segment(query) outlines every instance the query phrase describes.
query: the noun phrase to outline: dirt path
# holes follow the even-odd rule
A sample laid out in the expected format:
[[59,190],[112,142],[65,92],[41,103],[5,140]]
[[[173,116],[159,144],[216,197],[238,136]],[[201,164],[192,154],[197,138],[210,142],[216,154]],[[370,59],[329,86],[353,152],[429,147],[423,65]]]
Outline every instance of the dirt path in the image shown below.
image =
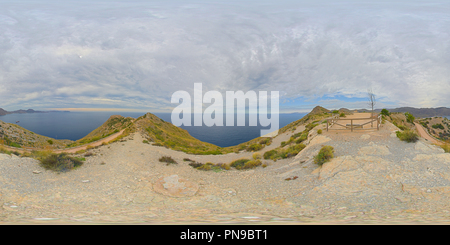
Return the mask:
[[429,141],[434,144],[440,145],[444,144],[441,141],[437,140],[429,135],[421,125],[417,123],[414,123],[416,127],[420,137],[421,137]]
[[[86,150],[89,146],[92,147],[99,146],[103,144],[113,140],[120,136],[124,131],[126,129],[124,129],[114,134],[104,138],[101,140],[84,145],[68,149],[56,150],[52,151],[55,153],[74,153],[81,150]],[[4,145],[5,148],[12,151],[16,151],[20,153],[23,153],[31,151],[32,150],[23,150],[23,149],[6,146]]]

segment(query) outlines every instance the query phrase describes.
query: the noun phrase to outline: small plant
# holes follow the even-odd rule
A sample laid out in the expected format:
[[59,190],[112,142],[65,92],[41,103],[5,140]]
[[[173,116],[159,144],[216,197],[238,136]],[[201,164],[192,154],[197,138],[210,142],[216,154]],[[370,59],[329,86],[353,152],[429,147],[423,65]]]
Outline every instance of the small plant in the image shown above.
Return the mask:
[[261,165],[262,164],[261,160],[257,159],[258,160],[251,160],[246,162],[241,168],[236,168],[239,169],[249,169],[257,167]]
[[207,171],[211,170],[215,172],[219,172],[223,170],[229,170],[230,168],[231,167],[227,164],[220,163],[218,164],[214,164],[210,162],[208,162],[204,164],[196,162],[191,162],[189,165],[199,170]]
[[277,154],[277,152],[274,148],[274,150],[271,150],[264,153],[263,156],[264,159],[272,159],[272,155],[273,156]]
[[96,155],[92,152],[88,152],[83,155],[86,157],[88,157]]
[[264,145],[262,144],[266,145],[270,145],[272,141],[272,138],[268,137],[265,138],[261,139],[263,140],[260,140],[259,144]]
[[40,165],[46,169],[48,170],[52,170],[58,172],[66,172],[78,167],[82,165],[84,163],[79,159],[71,157],[64,153],[59,153],[61,154],[52,154],[40,160]]
[[317,132],[317,134],[322,134],[322,129],[318,129]]
[[53,141],[49,139],[49,140],[46,141],[51,145],[53,144]]
[[178,164],[172,157],[168,156],[164,156],[160,158],[159,159],[160,162],[164,162],[168,163],[165,165],[174,164]]
[[450,153],[450,144],[445,144],[440,146],[442,147],[440,148],[445,149],[443,150],[447,153]]
[[248,146],[246,150],[250,152],[251,151],[257,151],[261,150],[264,146],[260,144],[253,144],[249,146]]
[[323,146],[316,157],[315,156],[314,162],[320,166],[324,165],[322,164],[329,161],[334,157],[334,148],[331,146]]
[[252,157],[254,160],[261,159],[261,154],[259,153],[253,153]]
[[245,163],[248,163],[246,162],[250,161],[250,159],[246,159],[242,158],[244,159],[239,159],[234,161],[230,163],[230,166],[236,168],[236,169],[240,169],[244,167]]
[[149,144],[149,141],[147,140],[143,140],[143,143]]
[[413,143],[417,141],[419,139],[417,134],[414,131],[410,130],[406,130],[402,132],[401,131],[397,131],[396,134],[399,139],[403,141],[405,141],[409,143]]

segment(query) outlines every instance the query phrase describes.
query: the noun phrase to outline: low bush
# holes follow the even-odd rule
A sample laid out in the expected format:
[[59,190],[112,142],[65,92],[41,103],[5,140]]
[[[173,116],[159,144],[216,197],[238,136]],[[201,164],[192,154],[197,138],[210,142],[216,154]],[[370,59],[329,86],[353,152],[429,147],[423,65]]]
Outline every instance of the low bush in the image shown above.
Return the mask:
[[257,151],[261,150],[264,146],[260,144],[253,144],[249,146],[248,146],[246,150],[250,152],[251,151]]
[[261,154],[259,153],[253,153],[252,157],[254,160],[261,159]]
[[218,164],[214,164],[210,162],[205,163],[205,164],[197,162],[191,162],[189,165],[199,170],[207,171],[211,170],[215,172],[219,172],[223,170],[229,170],[230,168],[231,167],[227,164],[220,163]]
[[399,139],[403,141],[405,141],[409,143],[413,143],[415,142],[419,139],[418,136],[414,131],[410,130],[406,130],[402,132],[401,131],[397,131],[396,134]]
[[86,157],[88,157],[96,155],[92,152],[88,152],[83,155]]
[[320,166],[324,165],[322,164],[326,162],[327,162],[333,158],[334,154],[334,148],[331,146],[323,146],[316,157],[315,156],[314,162]]
[[258,160],[251,160],[246,162],[243,167],[239,168],[242,169],[249,169],[257,167],[261,165],[262,164],[261,160],[257,159]]
[[269,151],[268,151],[263,154],[263,158],[266,159],[272,159],[272,155],[273,156],[277,154],[277,151],[275,150],[271,150]]
[[298,144],[290,146],[286,149],[280,148],[279,148],[265,152],[263,156],[264,159],[269,159],[273,160],[289,158],[294,156],[298,154],[301,150],[302,150],[307,146],[304,144]]
[[317,130],[317,134],[322,134],[322,129],[318,129],[320,130]]
[[435,124],[431,126],[433,127],[432,128],[436,129],[440,129],[444,130],[445,129],[443,125],[441,124]]
[[260,140],[259,144],[264,145],[262,144],[266,145],[270,145],[272,141],[272,138],[268,137],[263,138],[262,140]]
[[442,148],[442,150],[443,148],[446,153],[450,153],[450,144],[443,144],[445,145],[441,145]]
[[160,158],[159,159],[160,162],[164,162],[168,163],[165,165],[174,164],[178,164],[172,157],[168,156],[164,156]]
[[40,165],[44,168],[48,170],[52,170],[58,172],[66,172],[78,167],[82,165],[84,163],[79,159],[68,156],[65,152],[60,154],[52,154],[40,160]]
[[251,160],[249,159],[241,158],[243,159],[238,159],[230,163],[230,166],[236,168],[236,169],[240,169],[244,167],[245,163],[246,163]]

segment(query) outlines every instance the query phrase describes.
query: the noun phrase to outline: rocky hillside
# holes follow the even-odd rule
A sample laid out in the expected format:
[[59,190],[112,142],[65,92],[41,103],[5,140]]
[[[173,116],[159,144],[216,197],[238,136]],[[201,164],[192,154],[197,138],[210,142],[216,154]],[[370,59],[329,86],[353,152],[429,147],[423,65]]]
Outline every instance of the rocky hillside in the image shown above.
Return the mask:
[[14,147],[23,148],[27,147],[38,148],[59,149],[63,148],[67,145],[74,142],[70,140],[58,140],[48,137],[40,135],[25,129],[15,124],[11,123],[6,123],[0,120],[0,144],[3,144]]
[[118,115],[112,115],[107,121],[84,137],[72,143],[67,145],[67,147],[72,147],[89,143],[102,139],[120,131],[121,130],[127,128],[132,128],[134,119],[130,117],[125,117]]
[[444,141],[450,143],[450,120],[446,118],[440,117],[434,117],[430,118],[426,118],[420,119],[417,121],[427,130],[429,134],[442,141]]

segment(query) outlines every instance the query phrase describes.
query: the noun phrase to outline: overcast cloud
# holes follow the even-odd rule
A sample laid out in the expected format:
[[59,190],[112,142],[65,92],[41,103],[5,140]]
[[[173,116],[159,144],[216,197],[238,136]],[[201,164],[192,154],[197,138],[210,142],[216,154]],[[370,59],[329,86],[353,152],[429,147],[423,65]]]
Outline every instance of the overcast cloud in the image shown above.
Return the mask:
[[[178,90],[186,90],[193,96],[194,83],[203,83],[203,93],[210,90],[227,91],[279,91],[289,110],[312,108],[316,102],[332,108],[358,108],[367,107],[365,100],[368,87],[372,88],[379,102],[378,106],[397,107],[401,106],[428,107],[450,106],[450,3],[446,1],[406,1],[394,3],[373,1],[364,2],[268,1],[231,2],[227,1],[151,1],[131,2],[107,1],[69,2],[41,1],[21,2],[0,0],[0,107],[9,110],[21,109],[74,108],[133,108],[152,112],[169,111],[177,105],[170,103],[172,93]],[[279,106],[283,112],[283,102]]]

